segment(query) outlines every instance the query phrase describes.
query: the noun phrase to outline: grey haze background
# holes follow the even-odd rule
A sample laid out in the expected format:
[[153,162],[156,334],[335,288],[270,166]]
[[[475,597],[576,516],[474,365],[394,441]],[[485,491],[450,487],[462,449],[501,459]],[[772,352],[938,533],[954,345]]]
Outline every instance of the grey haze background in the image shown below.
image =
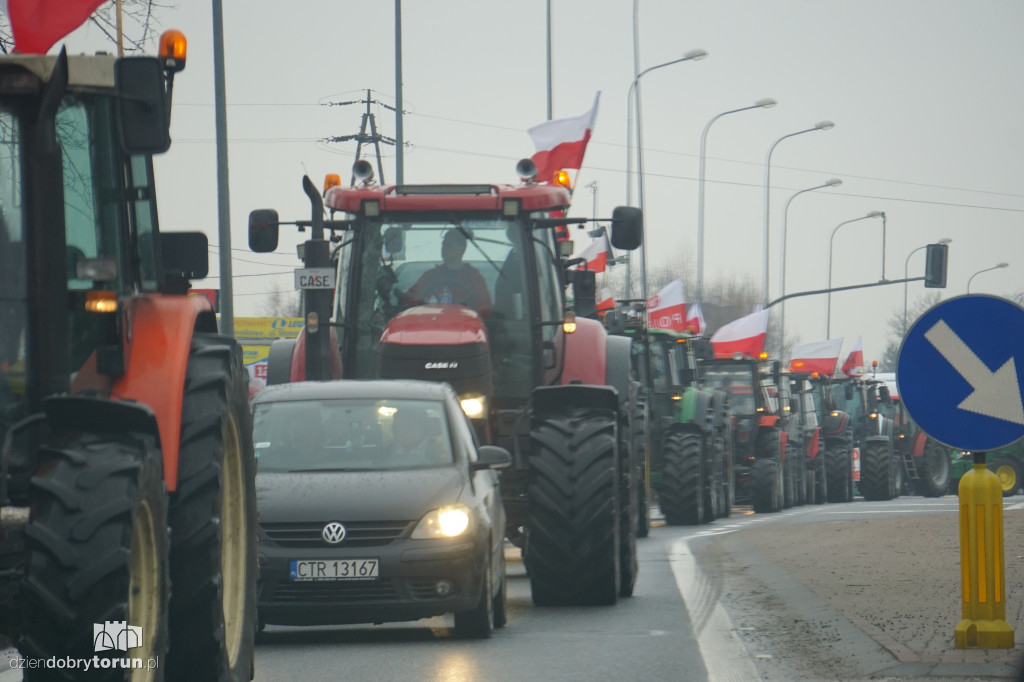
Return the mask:
[[[839,189],[810,192],[793,201],[788,222],[787,292],[826,287],[829,233],[841,222],[879,209],[889,216],[884,275],[900,279],[910,250],[943,237],[951,237],[948,297],[962,293],[971,274],[1005,260],[1011,267],[977,276],[971,290],[1012,296],[1024,291],[1022,84],[1024,5],[1014,0],[965,3],[952,0],[771,0],[640,0],[641,69],[670,60],[693,48],[705,48],[709,57],[656,70],[642,79],[649,265],[695,271],[699,134],[711,116],[771,96],[780,106],[728,116],[715,123],[709,135],[706,195],[706,279],[738,276],[761,284],[765,156],[773,141],[827,118],[837,122],[834,130],[801,135],[780,143],[773,156],[771,297],[779,295],[782,208],[793,193],[839,176],[845,183]],[[309,216],[299,179],[307,171],[318,185],[327,171],[348,175],[355,144],[323,144],[320,138],[357,132],[361,107],[327,107],[327,102],[359,99],[367,87],[389,102],[394,94],[394,2],[224,0],[232,231],[237,315],[258,314],[266,292],[291,289],[297,236],[286,232],[277,255],[247,253],[246,218],[251,208],[276,207],[284,218]],[[403,7],[406,182],[514,181],[513,162],[534,152],[525,129],[545,119],[545,0],[404,0]],[[590,215],[593,197],[585,184],[597,182],[598,215],[625,201],[626,94],[632,79],[632,3],[628,0],[553,0],[553,116],[577,116],[602,91],[600,113],[574,199],[574,214]],[[172,150],[157,161],[162,229],[202,229],[217,244],[211,16],[208,3],[184,3],[160,12],[162,27],[183,29],[189,40],[188,67],[175,81]],[[863,333],[866,358],[880,358],[886,342],[885,319],[903,307],[903,285],[833,295],[831,335],[847,337],[844,351]],[[881,222],[874,218],[846,225],[836,234],[834,285],[877,281],[882,275]],[[786,330],[806,341],[825,338],[825,296],[789,301]],[[85,26],[66,40],[71,52],[110,48],[98,31]],[[377,107],[377,122],[385,134],[394,135],[394,115]],[[923,274],[923,250],[911,261],[910,276]],[[926,293],[921,284],[911,284],[910,305]],[[393,154],[384,173],[394,181]]]

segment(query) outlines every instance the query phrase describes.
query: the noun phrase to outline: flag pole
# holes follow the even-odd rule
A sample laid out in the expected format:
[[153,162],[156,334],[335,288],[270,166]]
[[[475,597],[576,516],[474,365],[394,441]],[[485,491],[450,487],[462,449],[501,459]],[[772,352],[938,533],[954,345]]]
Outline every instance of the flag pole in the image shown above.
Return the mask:
[[123,29],[122,26],[122,0],[115,0],[116,24],[116,32],[118,52],[118,57],[124,57]]

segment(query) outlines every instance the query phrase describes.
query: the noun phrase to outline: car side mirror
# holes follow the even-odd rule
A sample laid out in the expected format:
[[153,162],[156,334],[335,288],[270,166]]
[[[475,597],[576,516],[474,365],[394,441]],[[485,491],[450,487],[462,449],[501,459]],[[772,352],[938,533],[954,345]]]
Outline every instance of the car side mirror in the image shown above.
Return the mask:
[[510,453],[505,449],[501,447],[488,445],[479,446],[477,460],[471,464],[471,470],[494,469],[508,468],[511,464],[512,460]]

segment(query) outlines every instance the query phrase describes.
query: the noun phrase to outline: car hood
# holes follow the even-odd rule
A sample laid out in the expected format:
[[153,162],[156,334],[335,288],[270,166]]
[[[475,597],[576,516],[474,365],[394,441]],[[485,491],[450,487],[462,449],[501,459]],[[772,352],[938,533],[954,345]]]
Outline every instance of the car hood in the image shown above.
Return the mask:
[[460,472],[452,466],[441,469],[428,469],[397,471],[288,473],[259,473],[256,480],[257,500],[260,523],[319,521],[338,519],[354,521],[415,520],[431,509],[458,501],[465,484]]

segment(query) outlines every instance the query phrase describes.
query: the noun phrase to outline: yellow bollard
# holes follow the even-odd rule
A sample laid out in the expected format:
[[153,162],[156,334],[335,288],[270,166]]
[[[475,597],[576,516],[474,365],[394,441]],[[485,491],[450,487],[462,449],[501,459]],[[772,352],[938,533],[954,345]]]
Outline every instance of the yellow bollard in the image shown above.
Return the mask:
[[961,569],[962,583],[962,619],[955,629],[955,645],[957,649],[974,648],[1014,648],[1014,631],[1005,619],[1005,583],[1003,537],[1003,509],[1002,492],[998,477],[985,467],[985,453],[976,451],[973,469],[962,477],[959,485]]

